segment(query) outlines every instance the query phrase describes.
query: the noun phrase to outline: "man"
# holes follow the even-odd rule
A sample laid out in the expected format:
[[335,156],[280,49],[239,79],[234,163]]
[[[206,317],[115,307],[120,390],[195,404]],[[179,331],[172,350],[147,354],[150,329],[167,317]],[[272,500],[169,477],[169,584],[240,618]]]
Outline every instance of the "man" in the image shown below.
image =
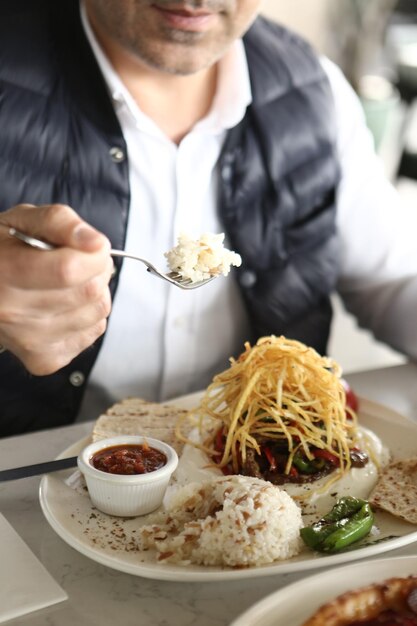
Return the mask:
[[[14,0],[0,9],[1,158],[0,229],[0,358],[1,435],[69,423],[79,414],[92,419],[113,400],[131,394],[160,400],[204,386],[246,340],[273,333],[297,338],[325,352],[331,317],[329,295],[337,284],[352,310],[383,339],[412,356],[417,356],[412,313],[417,300],[417,261],[412,233],[417,221],[413,214],[399,208],[397,197],[379,171],[357,103],[340,74],[328,61],[320,62],[306,44],[286,30],[257,17],[261,0],[86,0],[80,8],[76,0]],[[241,255],[244,263],[232,278],[216,280],[203,289],[185,293],[149,275],[134,261],[117,262],[115,276],[109,250],[122,247],[160,264],[182,229],[198,237],[203,232],[226,232],[229,246]],[[10,226],[58,245],[55,251],[32,250],[7,234]]]

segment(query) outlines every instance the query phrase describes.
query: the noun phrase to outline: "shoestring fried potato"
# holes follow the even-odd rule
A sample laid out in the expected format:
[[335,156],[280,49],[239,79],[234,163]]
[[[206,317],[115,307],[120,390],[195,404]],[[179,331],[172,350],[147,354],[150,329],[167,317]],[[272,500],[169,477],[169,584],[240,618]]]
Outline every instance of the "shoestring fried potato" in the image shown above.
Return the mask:
[[357,436],[357,420],[355,412],[346,405],[346,394],[341,379],[341,368],[334,360],[320,355],[313,349],[300,342],[283,337],[269,336],[260,338],[253,348],[248,342],[238,359],[231,358],[229,368],[215,376],[207,389],[196,413],[199,421],[200,432],[207,432],[207,417],[211,425],[209,433],[200,444],[191,443],[204,450],[225,473],[260,475],[251,471],[255,458],[261,475],[271,481],[271,471],[282,478],[271,482],[302,482],[300,475],[309,482],[332,472],[332,480],[336,480],[350,469]]

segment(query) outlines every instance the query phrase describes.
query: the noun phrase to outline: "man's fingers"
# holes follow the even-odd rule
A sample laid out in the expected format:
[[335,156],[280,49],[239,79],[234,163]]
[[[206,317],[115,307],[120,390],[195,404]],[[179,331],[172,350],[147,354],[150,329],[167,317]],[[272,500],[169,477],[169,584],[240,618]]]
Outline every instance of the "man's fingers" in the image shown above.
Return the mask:
[[58,204],[37,206],[22,204],[2,213],[0,217],[2,223],[35,237],[39,238],[59,247],[68,247],[87,252],[93,252],[105,248],[110,249],[110,243],[104,235],[82,220],[72,208],[66,205]]
[[85,252],[65,247],[50,251],[43,251],[32,248],[20,242],[3,244],[0,249],[0,268],[7,279],[8,284],[17,289],[34,291],[39,290],[64,289],[79,286],[96,276],[103,274],[108,282],[112,276],[113,264],[107,246],[95,252]]
[[76,311],[85,306],[101,300],[107,292],[111,273],[108,271],[92,278],[72,288],[43,289],[37,290],[9,287],[5,288],[0,286],[0,323],[18,323],[27,324],[29,320],[69,313]]
[[[0,215],[0,224],[7,227],[0,229],[0,342],[17,356],[32,374],[45,375],[56,371],[68,363],[104,333],[111,306],[111,299],[108,285],[112,276],[113,262],[110,253],[110,243],[107,238],[82,220],[70,207],[63,205],[52,205],[36,207],[31,205],[19,205]],[[31,247],[8,233],[8,227],[52,244],[54,249],[45,251]]]
[[10,339],[20,346],[20,349],[27,352],[40,353],[54,344],[66,340],[73,335],[85,332],[108,317],[111,310],[111,299],[109,289],[100,298],[93,302],[68,312],[41,316],[36,315],[32,317],[28,316],[26,320],[21,315],[12,326],[11,322],[3,321],[3,332],[7,324],[10,330],[9,335]]
[[51,374],[57,371],[71,362],[73,358],[92,345],[105,332],[107,323],[104,318],[84,331],[75,333],[53,344],[49,344],[47,350],[44,349],[40,351],[28,350],[18,348],[14,352],[17,357],[22,361],[28,371],[34,375],[43,376]]
[[1,320],[2,340],[3,345],[17,356],[32,374],[45,375],[56,371],[65,365],[81,352],[88,347],[105,332],[107,321],[111,308],[111,300],[110,291],[107,287],[100,296],[92,302],[60,314],[46,313],[40,317],[36,309],[32,315],[11,315]]

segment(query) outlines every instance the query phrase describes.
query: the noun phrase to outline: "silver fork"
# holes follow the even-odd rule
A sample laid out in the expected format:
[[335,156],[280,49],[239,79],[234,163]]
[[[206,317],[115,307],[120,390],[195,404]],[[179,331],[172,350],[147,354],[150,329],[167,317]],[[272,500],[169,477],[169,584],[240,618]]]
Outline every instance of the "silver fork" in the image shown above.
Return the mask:
[[[112,257],[122,257],[136,260],[142,263],[146,266],[148,272],[182,289],[189,290],[201,287],[212,281],[216,276],[211,277],[203,280],[194,282],[177,272],[171,272],[165,273],[159,270],[151,263],[147,260],[124,251],[111,248],[110,253]],[[1,224],[7,228],[9,235],[16,238],[30,246],[45,251],[49,251],[57,248],[54,245],[28,235],[17,229]]]

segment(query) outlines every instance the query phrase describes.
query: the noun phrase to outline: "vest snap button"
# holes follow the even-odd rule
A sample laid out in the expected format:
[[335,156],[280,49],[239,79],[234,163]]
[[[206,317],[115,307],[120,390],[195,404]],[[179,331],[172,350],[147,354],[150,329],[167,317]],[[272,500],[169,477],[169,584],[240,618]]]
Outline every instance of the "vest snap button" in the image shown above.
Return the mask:
[[231,165],[224,165],[221,171],[221,176],[223,181],[228,182],[232,179],[232,175],[233,171]]
[[79,371],[75,371],[70,374],[69,379],[70,383],[75,387],[79,387],[84,383],[85,379],[85,377],[83,373]]
[[123,150],[120,147],[114,146],[109,151],[110,156],[113,161],[113,162],[118,163],[123,162],[125,159],[125,154]]
[[241,273],[239,278],[239,282],[242,287],[246,288],[250,288],[254,286],[257,281],[257,276],[255,272],[251,270],[246,270]]

